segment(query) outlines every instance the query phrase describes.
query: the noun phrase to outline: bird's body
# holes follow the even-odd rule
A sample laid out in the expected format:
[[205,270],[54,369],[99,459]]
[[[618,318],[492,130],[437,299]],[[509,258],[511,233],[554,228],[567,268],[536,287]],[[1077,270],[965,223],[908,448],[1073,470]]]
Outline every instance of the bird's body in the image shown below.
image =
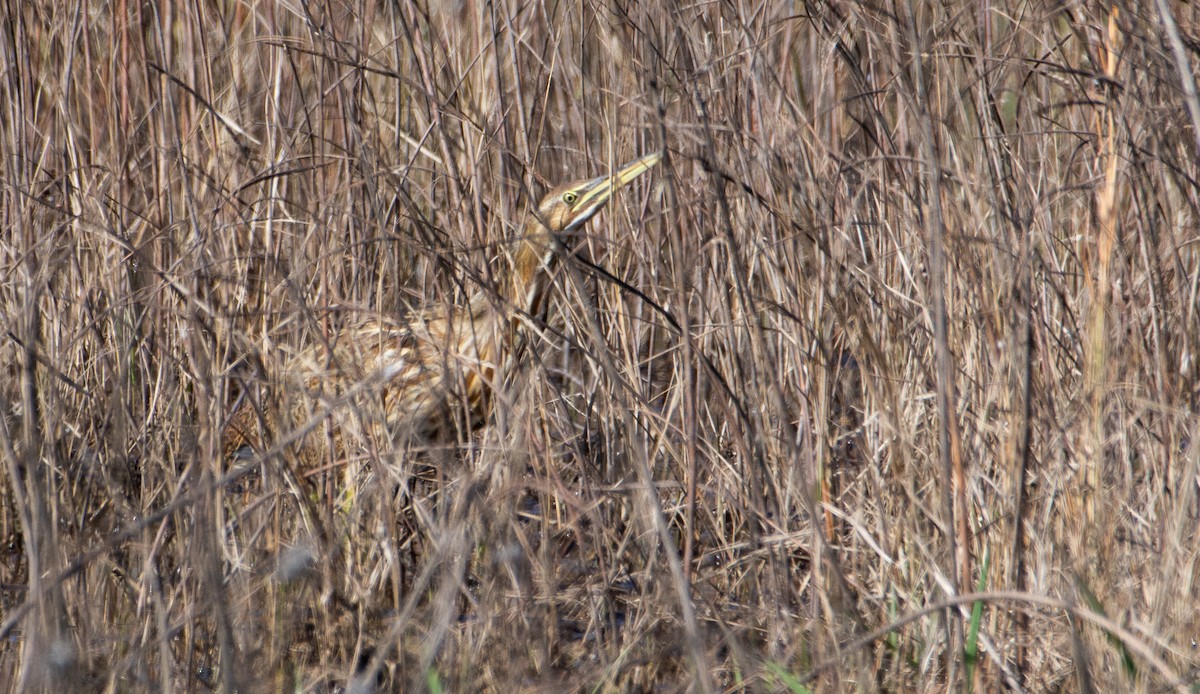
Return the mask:
[[391,438],[404,437],[419,440],[447,438],[455,416],[464,415],[468,426],[477,423],[486,410],[488,396],[503,355],[506,329],[502,315],[481,291],[465,307],[437,307],[406,313],[402,319],[370,318],[342,326],[329,340],[309,345],[286,359],[285,379],[288,392],[293,393],[293,422],[319,416],[322,408],[335,411],[351,402],[358,406],[377,407],[377,411],[364,413],[367,419],[385,422]]
[[[614,192],[655,165],[661,156],[656,153],[631,162],[611,175],[569,184],[546,194],[536,212],[529,214],[511,255],[511,270],[494,290],[478,290],[465,306],[432,308],[412,312],[397,320],[374,318],[343,327],[328,339],[304,347],[286,358],[282,379],[288,404],[282,402],[283,428],[297,429],[319,421],[342,408],[359,408],[359,422],[383,422],[389,439],[430,440],[449,437],[455,429],[449,423],[465,422],[469,427],[484,420],[497,375],[510,351],[515,318],[537,312],[562,235],[576,231],[608,201]],[[255,440],[260,413],[244,406],[232,418],[226,438],[226,451],[235,451]]]

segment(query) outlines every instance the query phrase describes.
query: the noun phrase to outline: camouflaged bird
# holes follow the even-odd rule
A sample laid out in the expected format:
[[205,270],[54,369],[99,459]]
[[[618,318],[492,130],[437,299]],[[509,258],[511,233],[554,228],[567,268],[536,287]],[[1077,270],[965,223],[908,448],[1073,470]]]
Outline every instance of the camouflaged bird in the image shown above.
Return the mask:
[[[656,152],[625,165],[612,174],[568,184],[546,194],[534,214],[529,215],[513,255],[512,272],[498,287],[499,301],[481,289],[464,306],[412,312],[400,320],[373,318],[342,329],[328,341],[312,344],[287,357],[282,380],[290,402],[280,408],[286,414],[282,428],[276,422],[266,422],[277,434],[300,440],[333,412],[351,402],[358,407],[378,408],[377,412],[364,412],[367,419],[385,422],[390,440],[442,440],[453,436],[456,412],[466,413],[469,427],[485,420],[496,375],[510,350],[512,317],[538,312],[556,255],[555,240],[576,231],[596,214],[615,192],[656,165],[662,156]],[[228,455],[246,454],[261,437],[259,412],[245,405],[236,412],[227,427],[225,449]]]

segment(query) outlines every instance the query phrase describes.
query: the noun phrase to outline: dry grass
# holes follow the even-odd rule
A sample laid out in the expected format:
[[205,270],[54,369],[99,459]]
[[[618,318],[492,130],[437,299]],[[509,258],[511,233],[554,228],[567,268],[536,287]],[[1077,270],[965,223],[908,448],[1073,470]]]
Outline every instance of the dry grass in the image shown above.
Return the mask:
[[[954,0],[939,3],[623,2],[73,3],[7,0],[0,43],[0,441],[5,479],[0,504],[0,680],[9,690],[170,691],[490,690],[495,691],[1185,690],[1197,684],[1200,443],[1200,108],[1189,72],[1200,64],[1198,11],[1189,5],[1125,6]],[[496,283],[526,206],[548,185],[592,174],[663,146],[669,158],[592,222],[580,259],[559,265],[545,317],[522,320],[520,357],[502,375],[489,422],[441,446],[419,446],[381,434],[382,411],[357,402],[316,410],[306,432],[273,431],[251,455],[222,454],[227,420],[245,404],[270,421],[283,355],[332,336],[352,320],[459,302]],[[313,460],[301,435],[340,441]]]

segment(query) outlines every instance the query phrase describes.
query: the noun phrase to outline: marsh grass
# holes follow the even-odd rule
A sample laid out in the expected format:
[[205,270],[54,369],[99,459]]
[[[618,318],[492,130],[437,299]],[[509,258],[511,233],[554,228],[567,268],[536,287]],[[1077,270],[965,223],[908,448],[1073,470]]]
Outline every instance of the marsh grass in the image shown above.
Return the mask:
[[[619,2],[81,3],[5,1],[0,92],[0,441],[6,482],[0,495],[0,681],[11,691],[330,691],[334,688],[451,691],[1185,690],[1196,683],[1200,349],[1200,196],[1195,91],[1196,9],[1158,6],[954,1],[946,3]],[[378,408],[349,401],[312,409],[302,429],[271,430],[285,355],[362,316],[457,304],[496,280],[528,204],[546,188],[663,148],[667,159],[592,222],[576,256],[559,263],[545,315],[522,317],[517,358],[500,375],[489,422],[437,445],[380,436]],[[230,416],[248,407],[264,430],[253,449],[223,450]]]

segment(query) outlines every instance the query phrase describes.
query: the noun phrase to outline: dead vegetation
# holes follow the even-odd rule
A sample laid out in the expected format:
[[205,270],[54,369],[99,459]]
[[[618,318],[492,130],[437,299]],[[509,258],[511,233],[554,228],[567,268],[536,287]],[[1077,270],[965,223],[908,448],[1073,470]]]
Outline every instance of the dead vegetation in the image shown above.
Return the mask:
[[[1199,63],[1197,9],[1183,4],[940,3],[624,2],[67,3],[4,2],[0,70],[0,457],[0,682],[17,691],[682,691],[1189,690],[1197,684],[1197,481],[1200,477],[1200,106],[1191,74]],[[277,374],[285,355],[336,337],[341,326],[464,301],[498,285],[528,206],[547,188],[664,148],[666,159],[591,222],[585,241],[558,265],[543,313],[520,317],[516,353],[498,373],[489,421],[455,428],[445,444],[388,434],[382,409],[361,398],[314,403],[303,426],[272,426],[286,384]],[[243,411],[261,443],[234,456],[222,450],[231,417]]]

